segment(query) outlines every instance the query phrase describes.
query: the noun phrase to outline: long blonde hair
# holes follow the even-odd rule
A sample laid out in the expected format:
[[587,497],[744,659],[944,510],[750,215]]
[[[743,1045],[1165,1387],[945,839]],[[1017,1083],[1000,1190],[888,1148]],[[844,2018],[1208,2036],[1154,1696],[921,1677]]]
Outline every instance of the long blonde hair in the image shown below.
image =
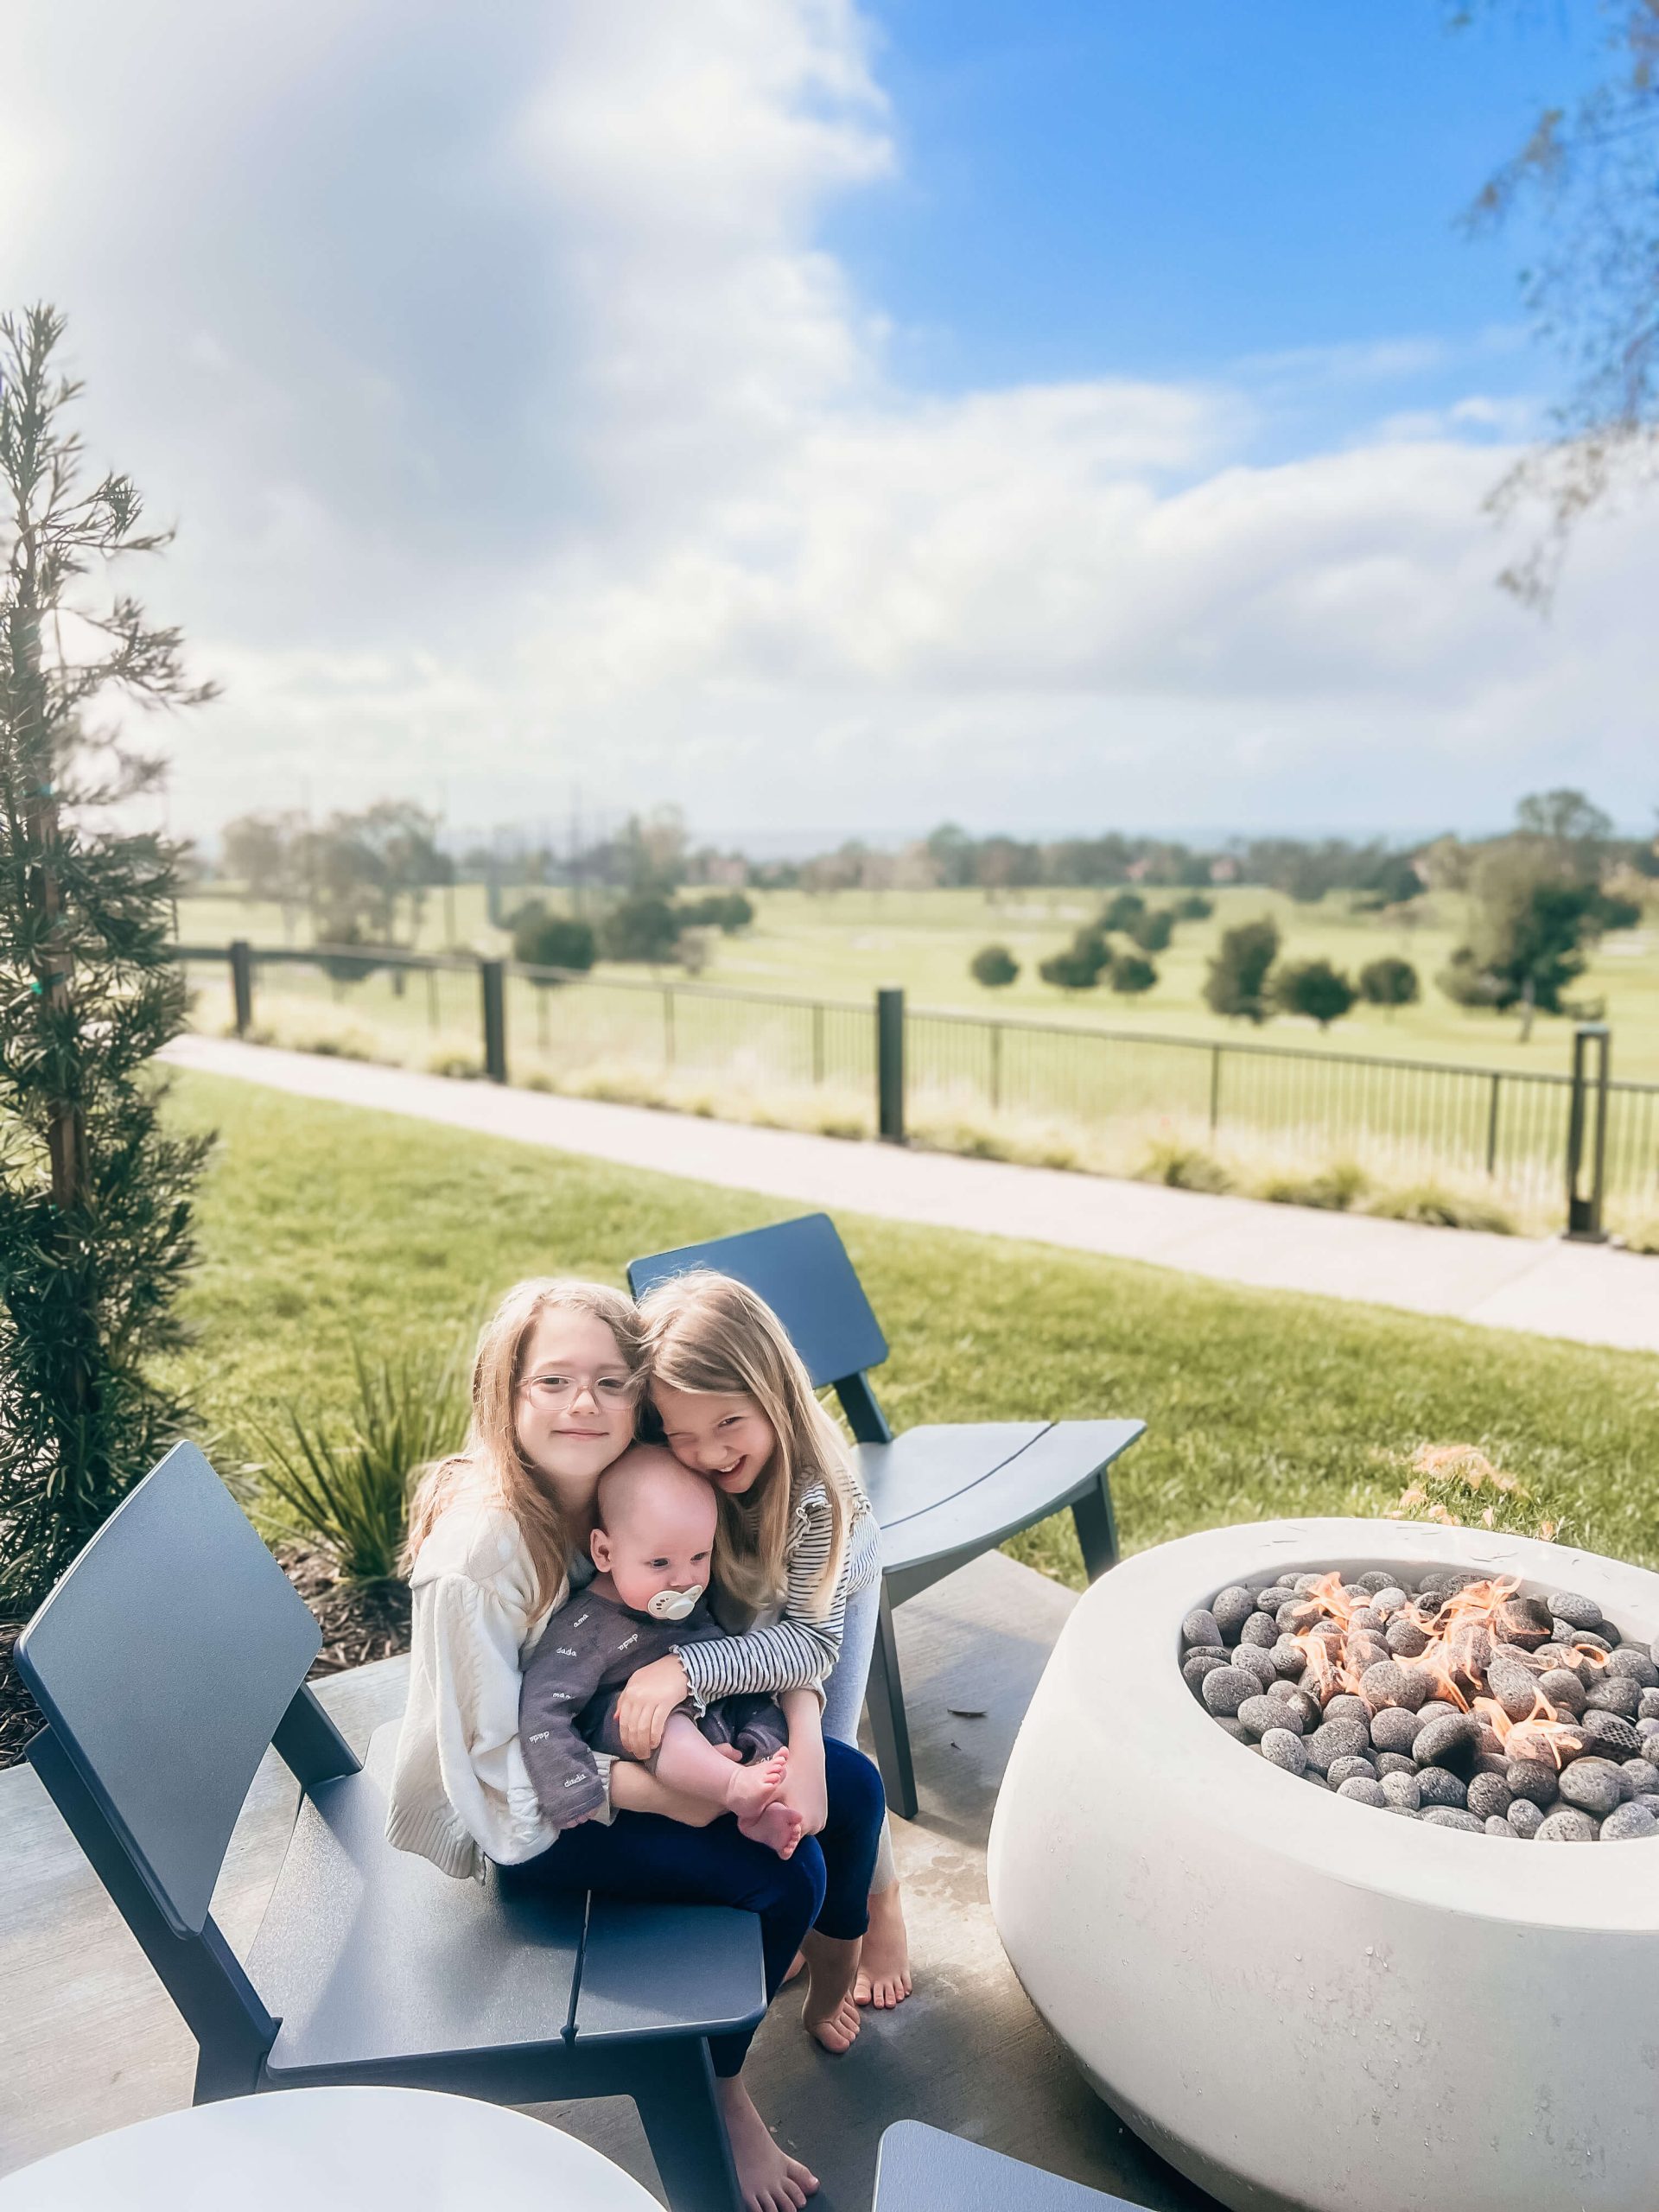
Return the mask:
[[626,1294],[607,1286],[559,1277],[523,1280],[506,1293],[480,1336],[472,1370],[469,1432],[462,1453],[429,1466],[422,1476],[411,1501],[402,1570],[406,1577],[442,1513],[464,1491],[480,1496],[512,1513],[530,1554],[540,1605],[550,1602],[566,1576],[577,1537],[525,1458],[518,1441],[516,1405],[524,1349],[536,1320],[546,1311],[559,1310],[587,1315],[609,1327],[636,1385],[642,1377],[640,1316]]
[[757,1611],[777,1601],[787,1586],[786,1553],[796,1508],[806,1489],[821,1483],[829,1499],[832,1537],[823,1575],[811,1598],[816,1611],[826,1610],[842,1572],[848,1535],[861,1494],[840,1434],[816,1396],[804,1367],[772,1308],[746,1285],[706,1269],[669,1278],[647,1293],[640,1307],[648,1379],[695,1395],[746,1396],[753,1401],[774,1432],[776,1448],[754,1484],[741,1499],[721,1494],[714,1569],[723,1589]]

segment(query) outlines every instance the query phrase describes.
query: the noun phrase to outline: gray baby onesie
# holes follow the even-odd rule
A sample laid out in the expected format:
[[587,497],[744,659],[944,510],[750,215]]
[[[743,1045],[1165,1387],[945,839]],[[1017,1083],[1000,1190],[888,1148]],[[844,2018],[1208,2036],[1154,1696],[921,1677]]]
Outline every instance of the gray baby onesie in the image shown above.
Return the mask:
[[[625,1757],[614,1715],[621,1690],[635,1671],[683,1643],[723,1638],[727,1635],[702,1600],[684,1622],[663,1623],[588,1589],[552,1615],[524,1670],[519,1711],[519,1743],[539,1804],[563,1829],[601,1808],[605,1796],[592,1750]],[[769,1758],[787,1742],[787,1730],[779,1707],[771,1695],[747,1694],[716,1700],[697,1719],[702,1733],[714,1744],[735,1744],[749,1759]]]

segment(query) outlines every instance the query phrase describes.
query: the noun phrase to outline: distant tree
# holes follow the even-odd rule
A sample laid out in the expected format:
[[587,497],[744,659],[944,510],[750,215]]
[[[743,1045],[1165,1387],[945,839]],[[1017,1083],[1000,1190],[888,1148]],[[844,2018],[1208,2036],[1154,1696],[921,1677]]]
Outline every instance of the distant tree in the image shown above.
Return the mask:
[[1151,961],[1138,955],[1126,954],[1116,957],[1112,963],[1107,977],[1113,992],[1121,995],[1139,995],[1153,988],[1158,982],[1158,970]]
[[185,1027],[185,984],[168,947],[175,848],[143,823],[164,771],[116,720],[123,700],[142,709],[188,707],[213,695],[188,679],[180,632],[153,626],[126,589],[96,596],[80,580],[170,542],[143,526],[142,501],[130,478],[113,474],[85,488],[80,441],[63,418],[81,389],[54,365],[64,320],[41,306],[0,321],[0,1618],[27,1613],[180,1430],[186,1410],[156,1362],[185,1342],[174,1302],[194,1260],[193,1192],[213,1140],[173,1122],[155,1055]]
[[1599,892],[1595,917],[1598,928],[1604,932],[1629,930],[1639,926],[1643,918],[1644,908],[1641,899],[1604,887]]
[[1118,892],[1106,905],[1100,917],[1099,928],[1109,931],[1128,931],[1146,910],[1146,901],[1141,893],[1130,890]]
[[1110,947],[1099,929],[1086,925],[1077,931],[1070,947],[1039,964],[1039,973],[1043,980],[1069,991],[1095,988],[1113,961]]
[[625,899],[601,919],[598,933],[600,949],[606,958],[622,963],[661,964],[675,959],[682,925],[681,918],[665,898],[646,894]]
[[272,814],[247,814],[235,818],[225,824],[220,838],[222,859],[226,874],[242,884],[245,897],[257,901],[280,897],[289,871],[290,839],[285,830],[285,817]]
[[303,838],[302,866],[313,899],[315,931],[321,942],[342,945],[396,944],[400,901],[407,901],[411,942],[417,933],[428,890],[453,878],[453,865],[436,846],[437,817],[409,800],[381,799],[359,813],[337,812]]
[[1559,788],[1545,793],[1529,795],[1517,803],[1516,820],[1516,835],[1544,844],[1558,861],[1581,874],[1597,874],[1613,830],[1611,819],[1581,791],[1572,788]]
[[976,849],[975,841],[958,825],[947,822],[932,831],[925,841],[926,849],[937,869],[939,885],[949,887],[963,887],[975,885],[976,874]]
[[1019,963],[1004,945],[990,944],[981,949],[974,957],[970,963],[970,973],[974,980],[986,988],[997,988],[1010,985],[1016,981],[1020,971]]
[[1358,977],[1360,994],[1367,1003],[1383,1007],[1391,1015],[1396,1007],[1418,1002],[1421,988],[1417,970],[1411,963],[1397,956],[1385,956],[1365,965]]
[[1217,952],[1210,958],[1204,995],[1207,1005],[1217,1014],[1259,1024],[1265,1020],[1269,1011],[1266,983],[1281,944],[1277,927],[1269,918],[1239,925],[1224,931]]
[[683,925],[692,927],[719,929],[723,934],[734,934],[753,924],[756,912],[751,900],[741,892],[715,892],[676,908]]
[[1573,871],[1541,839],[1519,836],[1490,846],[1482,854],[1473,873],[1471,936],[1437,980],[1443,993],[1459,1005],[1522,1010],[1523,1042],[1536,1011],[1563,1012],[1564,994],[1586,969],[1589,947],[1600,932],[1603,895],[1598,882]]
[[629,818],[620,840],[621,879],[631,893],[637,897],[671,895],[685,880],[687,863],[687,841],[683,816],[677,807],[662,807],[644,817],[636,815]]
[[1134,943],[1144,952],[1155,953],[1166,950],[1173,937],[1174,915],[1167,909],[1148,911],[1137,917],[1130,925],[1128,932]]
[[1211,918],[1215,911],[1213,899],[1201,893],[1192,892],[1177,900],[1171,911],[1178,921],[1189,920],[1201,921]]
[[1314,1019],[1322,1031],[1350,1012],[1358,995],[1351,980],[1327,960],[1320,958],[1282,967],[1274,976],[1270,992],[1274,1003],[1285,1013]]
[[518,910],[512,923],[512,957],[526,966],[585,972],[593,967],[597,950],[594,929],[585,921],[550,911],[543,902],[536,899]]

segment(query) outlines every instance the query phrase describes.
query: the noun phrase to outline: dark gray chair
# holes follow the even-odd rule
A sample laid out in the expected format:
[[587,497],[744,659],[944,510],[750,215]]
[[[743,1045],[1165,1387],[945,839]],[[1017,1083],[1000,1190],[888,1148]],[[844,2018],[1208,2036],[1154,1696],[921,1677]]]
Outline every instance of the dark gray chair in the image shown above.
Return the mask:
[[765,1298],[782,1320],[817,1389],[833,1386],[856,1442],[858,1470],[883,1532],[883,1599],[866,1704],[888,1802],[908,1819],[916,1814],[917,1796],[893,1618],[893,1608],[1005,1539],[1069,1506],[1091,1582],[1116,1561],[1117,1543],[1109,1472],[1111,1463],[1145,1431],[1141,1420],[924,1426],[894,1437],[874,1396],[867,1371],[888,1357],[888,1346],[833,1222],[818,1214],[632,1261],[627,1277],[636,1297],[668,1277],[702,1267],[734,1277]]
[[1103,2208],[1118,2208],[1118,2212],[1137,2212],[1125,2200],[1091,2190],[916,2121],[901,2121],[889,2126],[880,2138],[873,2212],[1102,2212]]
[[[497,1881],[459,1881],[385,1842],[385,1789],[396,1726],[378,1731],[363,1767],[305,1682],[321,1640],[318,1624],[200,1451],[181,1443],[136,1488],[75,1561],[17,1641],[15,1662],[48,1719],[26,1753],[198,2042],[195,2102],[300,2086],[372,2082],[429,2088],[515,2104],[616,2094],[634,2099],[674,2212],[736,2212],[741,2202],[715,2097],[708,2037],[753,2025],[766,2009],[759,1922],[743,1911],[504,1894]],[[260,1760],[273,1745],[302,1786],[296,1821],[260,1931],[244,1964],[211,1917],[212,1895],[238,1813]]]

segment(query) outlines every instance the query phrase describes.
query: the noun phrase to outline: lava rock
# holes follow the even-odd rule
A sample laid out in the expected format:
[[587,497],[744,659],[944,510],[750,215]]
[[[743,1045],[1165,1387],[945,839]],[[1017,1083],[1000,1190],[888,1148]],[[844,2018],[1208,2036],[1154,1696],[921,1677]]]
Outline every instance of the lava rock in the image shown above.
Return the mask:
[[1636,1647],[1616,1649],[1609,1658],[1606,1672],[1610,1675],[1625,1677],[1636,1682],[1639,1690],[1653,1689],[1659,1685],[1659,1669],[1647,1653]]
[[1276,1583],[1255,1594],[1252,1608],[1276,1614],[1279,1606],[1290,1601],[1296,1594],[1289,1586],[1281,1583]]
[[1365,1777],[1351,1776],[1337,1784],[1336,1794],[1340,1797],[1376,1808],[1385,1808],[1389,1802],[1377,1781]]
[[1551,1616],[1538,1600],[1513,1596],[1503,1604],[1497,1616],[1498,1632],[1504,1641],[1532,1651],[1547,1642],[1551,1632]]
[[1247,1588],[1235,1584],[1221,1591],[1212,1601],[1208,1610],[1224,1638],[1236,1638],[1243,1624],[1258,1608],[1258,1601]]
[[1372,1599],[1370,1610],[1386,1619],[1400,1611],[1410,1603],[1408,1593],[1396,1583],[1390,1583],[1384,1589],[1375,1593]]
[[1333,1762],[1341,1758],[1363,1756],[1369,1743],[1369,1731],[1354,1720],[1327,1719],[1317,1727],[1308,1739],[1309,1764],[1324,1774]]
[[1388,1572],[1381,1570],[1369,1570],[1356,1578],[1357,1586],[1371,1595],[1389,1587],[1393,1579]]
[[1587,1758],[1573,1761],[1562,1771],[1560,1780],[1560,1794],[1568,1805],[1599,1817],[1611,1813],[1624,1801],[1625,1792],[1621,1785],[1620,1770],[1606,1760]]
[[1329,1699],[1325,1707],[1325,1720],[1355,1723],[1368,1732],[1371,1716],[1370,1710],[1364,1699],[1348,1694],[1339,1694]]
[[1569,1669],[1557,1668],[1547,1670],[1539,1677],[1537,1686],[1540,1694],[1551,1707],[1576,1717],[1583,1712],[1586,1702],[1586,1688],[1577,1674]]
[[1235,1718],[1246,1700],[1259,1694],[1262,1687],[1255,1675],[1237,1666],[1225,1665],[1205,1675],[1200,1690],[1205,1703],[1212,1714]]
[[1550,1805],[1558,1796],[1559,1775],[1553,1764],[1539,1761],[1517,1759],[1510,1761],[1505,1779],[1514,1797],[1530,1801],[1541,1806]]
[[1476,1775],[1467,1787],[1466,1802],[1469,1811],[1489,1821],[1506,1815],[1511,1801],[1511,1793],[1506,1782],[1495,1774],[1484,1773]]
[[1386,1625],[1386,1617],[1379,1613],[1370,1605],[1355,1612],[1350,1625],[1351,1631],[1380,1634]]
[[1575,1630],[1595,1630],[1599,1628],[1602,1618],[1601,1608],[1595,1600],[1573,1592],[1559,1592],[1548,1596],[1544,1601],[1552,1617]]
[[1332,1761],[1327,1770],[1326,1777],[1332,1787],[1339,1790],[1344,1782],[1353,1779],[1374,1781],[1377,1778],[1376,1768],[1369,1758],[1357,1756],[1338,1758]]
[[1642,1719],[1659,1719],[1659,1689],[1642,1691],[1638,1702],[1638,1716]]
[[1420,1716],[1426,1725],[1430,1719],[1461,1716],[1465,1709],[1448,1700],[1435,1697],[1427,1700],[1420,1710]]
[[1322,1789],[1329,1789],[1325,1775],[1310,1764],[1304,1771],[1302,1779]]
[[1373,1759],[1380,1778],[1387,1779],[1390,1775],[1409,1777],[1414,1783],[1417,1771],[1414,1761],[1408,1755],[1387,1751],[1378,1751]]
[[1620,1758],[1638,1753],[1643,1742],[1631,1721],[1604,1708],[1587,1707],[1579,1724],[1587,1745],[1597,1752],[1616,1753]]
[[1515,1830],[1510,1825],[1505,1818],[1489,1815],[1484,1823],[1484,1833],[1510,1840],[1518,1840]]
[[1466,1803],[1466,1786],[1461,1779],[1444,1768],[1432,1766],[1419,1770],[1420,1802],[1426,1808],[1462,1809]]
[[1385,1706],[1372,1716],[1370,1729],[1371,1742],[1379,1751],[1405,1753],[1410,1751],[1424,1725],[1416,1713],[1402,1706]]
[[1307,1752],[1300,1733],[1283,1726],[1275,1726],[1266,1732],[1261,1738],[1260,1747],[1262,1757],[1269,1763],[1294,1775],[1300,1775],[1306,1770]]
[[1360,1679],[1361,1695],[1373,1713],[1384,1707],[1404,1707],[1414,1713],[1427,1700],[1429,1686],[1427,1678],[1416,1669],[1393,1660],[1383,1660],[1366,1668]]
[[1276,1674],[1281,1679],[1294,1680],[1302,1675],[1307,1664],[1306,1653],[1299,1644],[1281,1636],[1270,1649],[1269,1656],[1273,1660]]
[[1239,1640],[1242,1644],[1268,1649],[1277,1640],[1280,1631],[1274,1618],[1264,1611],[1255,1611],[1246,1619],[1239,1630]]
[[1415,1773],[1389,1772],[1380,1776],[1379,1785],[1388,1804],[1420,1808],[1421,1802],[1421,1784]]
[[1421,1816],[1424,1824],[1477,1834],[1484,1833],[1484,1822],[1467,1811],[1447,1806],[1436,1805],[1424,1811]]
[[1611,1624],[1604,1623],[1600,1631],[1573,1630],[1571,1640],[1573,1646],[1582,1653],[1587,1651],[1610,1655],[1615,1647],[1612,1638],[1617,1634],[1616,1630],[1608,1633]]
[[[1449,1757],[1471,1756],[1479,1737],[1479,1725],[1470,1714],[1454,1713],[1433,1719],[1421,1729],[1413,1745],[1413,1754],[1420,1766],[1440,1763]],[[1217,1677],[1206,1677],[1205,1696],[1209,1695],[1208,1684]]]
[[1428,1649],[1429,1635],[1409,1614],[1402,1612],[1389,1621],[1384,1637],[1389,1650],[1397,1658],[1414,1658]]
[[1260,1737],[1274,1729],[1285,1730],[1300,1736],[1304,1732],[1305,1723],[1299,1710],[1282,1699],[1274,1699],[1265,1695],[1249,1697],[1239,1708],[1236,1716],[1241,1725],[1251,1734]]
[[1632,1786],[1630,1795],[1638,1796],[1648,1794],[1659,1794],[1659,1767],[1649,1759],[1637,1757],[1623,1762],[1621,1770],[1630,1780]]
[[1640,1793],[1632,1802],[1643,1804],[1659,1815],[1659,1793]]
[[1496,1657],[1488,1670],[1488,1690],[1510,1720],[1522,1720],[1533,1713],[1536,1701],[1536,1688],[1534,1676],[1525,1669],[1511,1664],[1504,1664]]
[[1188,1646],[1221,1646],[1224,1642],[1221,1629],[1213,1614],[1207,1608],[1195,1608],[1184,1618],[1182,1624],[1182,1638]]
[[1606,1711],[1633,1720],[1639,1709],[1640,1687],[1633,1680],[1605,1672],[1595,1675],[1587,1682],[1586,1691],[1586,1708]]
[[1506,1818],[1513,1832],[1522,1840],[1530,1840],[1536,1835],[1545,1816],[1538,1805],[1525,1798],[1516,1798],[1511,1802]]
[[1224,1657],[1209,1654],[1191,1655],[1183,1662],[1182,1676],[1194,1691],[1200,1691],[1202,1683],[1207,1675],[1229,1664]]
[[1549,1815],[1542,1822],[1536,1833],[1536,1840],[1541,1841],[1588,1842],[1596,1840],[1599,1834],[1598,1825],[1582,1812],[1568,1807]]
[[1547,1671],[1553,1669],[1567,1669],[1581,1677],[1586,1662],[1582,1655],[1572,1645],[1550,1643],[1540,1648],[1534,1656],[1541,1669]]
[[1259,1646],[1241,1643],[1230,1656],[1232,1666],[1251,1675],[1262,1690],[1278,1680],[1277,1670],[1269,1652]]
[[1478,1771],[1484,1764],[1489,1771],[1501,1771],[1507,1763],[1503,1740],[1489,1721],[1478,1716],[1474,1764]]
[[1235,1717],[1217,1715],[1217,1725],[1236,1740],[1249,1744],[1250,1740],[1248,1732]]
[[1643,1802],[1633,1801],[1620,1806],[1603,1821],[1600,1834],[1600,1840],[1613,1841],[1651,1836],[1659,1833],[1659,1820]]
[[1302,1597],[1298,1597],[1288,1601],[1279,1608],[1276,1616],[1277,1627],[1281,1634],[1297,1634],[1307,1632],[1324,1617],[1317,1603]]

